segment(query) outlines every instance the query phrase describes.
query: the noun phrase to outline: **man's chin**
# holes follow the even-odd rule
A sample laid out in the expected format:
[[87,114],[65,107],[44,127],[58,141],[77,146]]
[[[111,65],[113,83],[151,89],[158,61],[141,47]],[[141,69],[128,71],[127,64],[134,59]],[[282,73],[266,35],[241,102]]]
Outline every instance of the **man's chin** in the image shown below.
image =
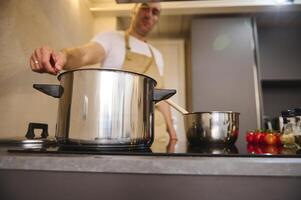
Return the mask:
[[145,37],[146,36],[152,31],[148,29],[146,30],[140,30],[139,33],[140,35]]
[[147,24],[146,26],[142,25],[143,26],[139,26],[141,27],[139,28],[141,32],[143,32],[147,34],[151,32],[152,28],[149,24],[149,27]]

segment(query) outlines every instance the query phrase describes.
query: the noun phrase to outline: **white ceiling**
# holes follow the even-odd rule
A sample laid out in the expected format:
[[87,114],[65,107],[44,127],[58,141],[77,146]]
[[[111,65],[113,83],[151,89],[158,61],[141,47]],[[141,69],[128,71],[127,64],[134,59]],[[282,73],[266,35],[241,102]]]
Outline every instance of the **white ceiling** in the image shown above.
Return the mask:
[[[179,38],[186,37],[189,33],[191,18],[213,15],[238,15],[245,14],[259,15],[260,23],[264,25],[272,23],[281,23],[285,24],[290,23],[296,24],[301,24],[300,16],[301,4],[301,0],[295,0],[293,4],[275,5],[275,0],[201,0],[203,1],[167,2],[162,2],[162,14],[159,22],[155,29],[152,33],[151,37],[160,37]],[[118,4],[113,0],[86,0],[94,17],[109,16],[115,16],[118,20],[118,29],[126,29],[129,24],[129,17],[130,11],[134,4]],[[274,15],[270,13],[285,13],[283,14],[278,14]],[[259,13],[269,13],[267,14],[257,14]]]
[[[180,1],[178,0],[174,2],[161,2],[163,12],[162,15],[185,15],[208,14],[235,13],[248,13],[259,12],[282,11],[286,11],[301,10],[301,0],[296,0],[292,3],[286,3],[280,4],[274,3],[280,0],[208,0]],[[90,5],[90,9],[96,16],[97,14],[104,15],[113,15],[122,16],[126,15],[131,8],[133,4],[118,4],[113,0],[86,0]]]

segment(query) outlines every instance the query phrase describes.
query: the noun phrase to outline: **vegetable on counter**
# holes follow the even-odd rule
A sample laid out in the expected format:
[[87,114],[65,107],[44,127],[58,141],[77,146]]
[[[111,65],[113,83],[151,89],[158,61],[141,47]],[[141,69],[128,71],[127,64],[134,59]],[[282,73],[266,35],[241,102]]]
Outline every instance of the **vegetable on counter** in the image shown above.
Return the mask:
[[255,133],[254,131],[248,131],[246,135],[246,139],[247,143],[254,143],[254,139]]
[[263,130],[251,130],[247,132],[245,137],[248,144],[247,147],[247,152],[251,154],[269,154],[273,155],[280,154],[292,154],[296,153],[297,150],[301,150],[301,135],[297,135],[293,133],[294,132],[290,133],[281,134],[278,132],[273,131],[269,130],[261,131]]
[[264,142],[269,145],[275,145],[279,144],[278,141],[279,139],[277,135],[272,133],[268,133],[266,134],[265,134],[264,138]]
[[246,140],[248,144],[258,144],[275,145],[280,145],[281,143],[280,138],[280,134],[277,132],[273,132],[269,130],[265,131],[255,130],[256,131],[251,130],[246,133]]
[[281,135],[280,140],[282,144],[287,146],[294,145],[295,143],[295,138],[293,133],[288,133],[290,134],[285,134]]

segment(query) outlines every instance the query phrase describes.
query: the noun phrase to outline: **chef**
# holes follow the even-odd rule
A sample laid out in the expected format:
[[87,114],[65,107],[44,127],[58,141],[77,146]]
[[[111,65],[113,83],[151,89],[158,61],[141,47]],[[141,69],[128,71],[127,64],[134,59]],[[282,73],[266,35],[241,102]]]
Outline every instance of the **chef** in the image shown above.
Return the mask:
[[[131,22],[129,29],[123,32],[119,31],[104,32],[97,35],[88,43],[79,47],[69,48],[65,48],[58,52],[48,47],[36,48],[30,58],[30,64],[32,71],[40,73],[47,73],[55,75],[62,70],[70,70],[89,65],[100,63],[102,68],[120,69],[130,71],[141,73],[149,76],[153,78],[157,81],[157,88],[163,88],[163,61],[161,53],[154,47],[146,42],[147,36],[159,20],[161,9],[160,3],[141,3],[135,5],[132,11]],[[168,135],[170,140],[177,140],[176,132],[173,126],[170,108],[166,102],[162,101],[156,104],[155,117],[155,139],[164,141],[168,140]]]

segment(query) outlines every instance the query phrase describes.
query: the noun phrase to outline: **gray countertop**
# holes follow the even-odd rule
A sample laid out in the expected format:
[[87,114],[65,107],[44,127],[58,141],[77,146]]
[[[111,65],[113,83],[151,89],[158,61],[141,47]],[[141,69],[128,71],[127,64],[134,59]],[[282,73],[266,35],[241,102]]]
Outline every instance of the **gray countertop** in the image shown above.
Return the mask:
[[221,156],[217,157],[199,156],[165,156],[151,155],[147,156],[139,155],[99,155],[77,154],[64,154],[34,153],[15,153],[7,152],[7,148],[0,146],[0,170],[27,170],[50,171],[73,172],[115,173],[138,174],[150,174],[173,175],[211,175],[234,176],[272,176],[301,177],[301,158],[287,157],[235,157]]

